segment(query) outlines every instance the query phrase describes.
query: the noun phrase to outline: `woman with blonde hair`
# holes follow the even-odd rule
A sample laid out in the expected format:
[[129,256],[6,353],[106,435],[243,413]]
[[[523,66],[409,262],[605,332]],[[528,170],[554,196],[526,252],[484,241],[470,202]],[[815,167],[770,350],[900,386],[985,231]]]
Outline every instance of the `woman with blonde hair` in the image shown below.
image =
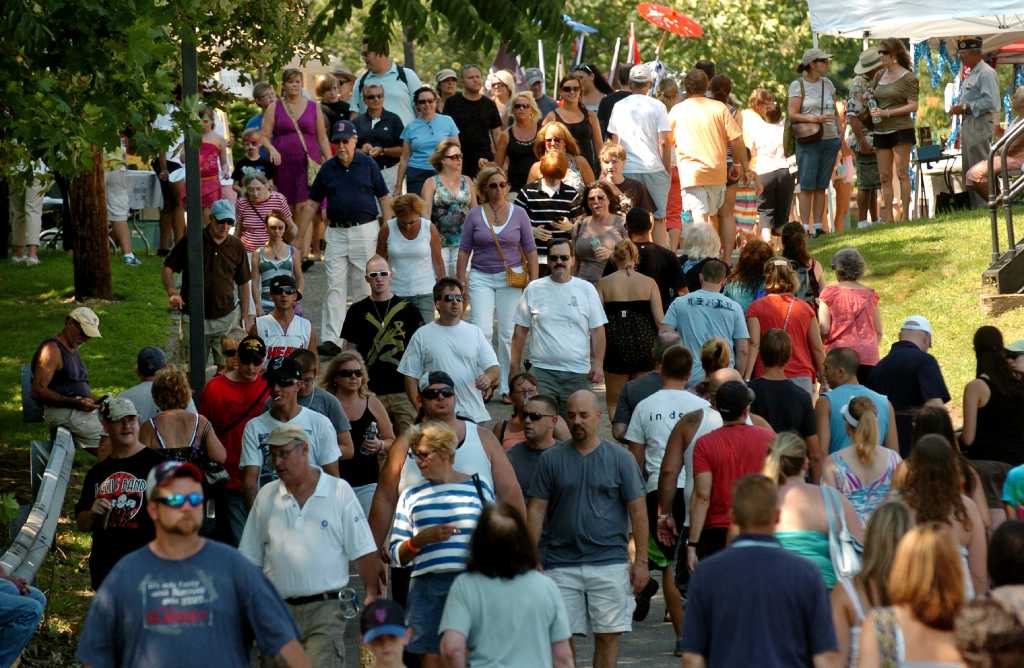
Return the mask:
[[436,226],[422,215],[426,204],[417,194],[405,194],[394,199],[392,206],[394,217],[382,225],[378,234],[376,253],[387,261],[391,269],[391,288],[395,295],[406,299],[418,309],[425,323],[432,322],[434,311],[433,287],[438,280],[446,275],[446,259],[441,237]]
[[831,597],[832,616],[840,653],[840,665],[854,668],[858,665],[859,639],[864,618],[871,609],[890,605],[888,590],[888,581],[896,551],[901,539],[914,525],[912,513],[906,505],[897,501],[890,501],[879,506],[868,521],[866,526],[863,557],[860,572],[852,578],[839,578],[839,586],[833,589]]
[[701,288],[702,281],[700,276],[703,265],[710,259],[719,259],[721,252],[721,241],[717,231],[710,223],[698,223],[684,227],[679,242],[679,251],[683,286],[689,292],[695,292]]
[[531,167],[527,179],[529,183],[541,178],[541,160],[546,154],[554,152],[564,154],[569,164],[564,178],[567,184],[579,191],[587,184],[594,182],[595,178],[595,172],[588,161],[581,154],[581,150],[573,135],[563,123],[556,121],[543,124],[535,139],[534,146],[534,154],[538,160]]
[[546,116],[543,122],[544,125],[555,122],[561,122],[575,140],[581,156],[593,172],[598,167],[597,156],[603,145],[603,141],[597,115],[584,106],[582,95],[582,84],[576,77],[568,76],[559,81],[560,105]]
[[764,289],[767,295],[754,301],[747,310],[747,321],[750,338],[750,346],[744,378],[755,378],[761,376],[765,367],[759,353],[761,332],[776,328],[784,330],[790,337],[792,344],[791,357],[784,370],[786,377],[813,396],[815,379],[822,370],[825,355],[816,314],[811,306],[794,295],[799,283],[797,275],[786,259],[776,257],[766,263]]
[[382,402],[368,390],[368,371],[363,358],[357,351],[347,350],[332,359],[326,370],[321,385],[339,400],[351,425],[350,433],[355,449],[353,458],[345,461],[341,471],[341,478],[347,481],[352,488],[365,514],[369,515],[370,504],[377,486],[380,465],[384,460],[395,437],[390,419]]
[[650,354],[658,332],[658,325],[664,318],[659,290],[656,281],[635,270],[640,254],[635,244],[627,238],[616,243],[610,257],[618,270],[598,280],[597,287],[609,322],[605,326],[606,350],[604,365],[607,403],[609,414],[613,414],[622,388],[626,382],[654,368],[656,362]]
[[436,172],[424,182],[420,195],[424,203],[423,217],[429,219],[438,230],[448,272],[452,273],[457,255],[457,251],[466,217],[475,204],[477,193],[472,179],[462,174],[463,164],[462,148],[457,138],[449,138],[441,141],[428,159],[430,164]]
[[949,527],[937,522],[928,522],[910,530],[899,543],[887,582],[890,605],[872,611],[865,619],[860,633],[858,665],[864,668],[883,666],[926,666],[930,668],[961,667],[963,663],[954,641],[953,631],[955,616],[966,600],[963,588],[948,585],[960,577],[960,566],[954,537]]
[[517,193],[528,183],[530,170],[535,160],[534,147],[538,132],[541,113],[532,93],[528,91],[523,91],[516,94],[511,101],[511,114],[513,122],[507,131],[500,134],[495,150],[495,164],[507,170],[511,193]]
[[503,128],[508,125],[508,121],[510,109],[510,102],[513,94],[516,90],[515,80],[513,74],[507,70],[499,70],[488,77],[490,96],[497,108]]
[[876,508],[885,501],[889,493],[894,473],[902,460],[897,451],[879,446],[879,431],[877,409],[873,401],[867,396],[856,396],[840,409],[850,444],[830,455],[825,468],[822,482],[834,487],[848,498],[862,519],[866,522]]
[[810,464],[807,445],[801,437],[792,432],[782,432],[771,441],[762,474],[773,480],[778,486],[780,514],[775,536],[784,548],[809,559],[818,567],[828,589],[832,589],[837,578],[831,559],[829,547],[829,521],[824,494],[831,494],[835,503],[841,506],[849,532],[859,541],[863,539],[863,524],[850,503],[833,490],[806,482]]
[[411,582],[407,603],[408,625],[414,631],[407,650],[411,653],[423,655],[423,668],[439,668],[443,665],[439,652],[439,624],[447,595],[456,577],[465,570],[472,535],[485,505],[494,502],[494,493],[486,480],[464,474],[453,468],[459,438],[448,424],[438,421],[429,421],[412,427],[408,433],[409,453],[423,481],[405,488],[398,499],[393,526],[387,542],[391,563],[411,569]]

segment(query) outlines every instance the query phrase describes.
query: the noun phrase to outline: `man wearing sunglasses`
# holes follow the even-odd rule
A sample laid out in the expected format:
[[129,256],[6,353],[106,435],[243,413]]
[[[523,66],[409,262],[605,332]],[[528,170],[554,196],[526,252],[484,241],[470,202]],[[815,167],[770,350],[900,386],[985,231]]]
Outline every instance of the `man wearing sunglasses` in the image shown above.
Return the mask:
[[273,358],[289,355],[294,351],[302,349],[315,351],[317,344],[317,338],[311,322],[306,318],[295,313],[295,305],[302,297],[291,274],[283,274],[270,279],[269,293],[275,307],[271,313],[258,317],[250,330],[250,335],[255,335],[264,340],[268,350],[268,357]]
[[508,458],[515,472],[518,483],[525,494],[529,488],[541,456],[547,450],[556,445],[555,426],[558,420],[558,404],[553,398],[543,395],[534,395],[526,404],[522,417],[525,440],[508,449]]
[[[596,288],[585,280],[572,276],[574,255],[573,244],[568,240],[557,239],[549,245],[548,260],[551,275],[531,282],[524,290],[515,315],[515,328],[511,349],[510,374],[520,373],[526,358],[532,363],[531,371],[537,379],[539,392],[557,399],[563,415],[568,397],[578,390],[591,388],[592,384],[604,382],[603,363],[605,351],[605,326],[607,318]],[[524,351],[529,337],[529,352],[524,358]]]
[[43,420],[52,430],[62,426],[71,432],[77,446],[99,455],[103,430],[96,412],[99,397],[94,396],[88,381],[87,369],[79,354],[79,348],[91,338],[100,338],[99,317],[89,307],[77,307],[65,319],[63,329],[57,334],[43,342],[37,350],[32,361],[31,398],[43,405]]
[[[231,202],[223,199],[215,201],[211,208],[212,221],[203,229],[203,254],[205,338],[204,347],[213,363],[222,369],[225,361],[221,345],[223,336],[242,338],[251,323],[249,310],[250,296],[250,266],[247,252],[238,237],[230,234],[230,228],[235,224],[235,207]],[[182,237],[164,260],[161,277],[171,308],[185,311],[188,298],[188,238]],[[174,273],[182,273],[181,292],[175,286]]]
[[208,666],[247,666],[253,639],[262,654],[292,668],[311,667],[299,641],[299,631],[287,607],[260,569],[236,550],[219,542],[204,539],[197,533],[203,521],[203,475],[194,464],[168,460],[152,468],[145,482],[147,504],[145,513],[155,527],[155,539],[122,559],[95,595],[84,623],[76,656],[86,666],[147,666],[153,668],[204,668]]
[[343,668],[346,660],[336,644],[345,634],[345,620],[339,613],[339,593],[349,585],[349,562],[353,561],[366,587],[368,602],[377,599],[383,570],[368,524],[354,492],[346,481],[326,475],[309,461],[309,435],[299,426],[276,427],[265,439],[278,478],[261,489],[251,510],[239,548],[240,552],[262,569],[286,603],[299,627],[303,648],[313,664],[319,668]]
[[476,325],[463,321],[464,297],[462,284],[454,278],[446,277],[436,282],[433,292],[438,317],[434,322],[419,328],[412,337],[398,367],[399,373],[403,374],[406,392],[415,405],[418,401],[418,382],[432,369],[444,369],[455,381],[456,413],[476,423],[485,423],[492,419],[484,403],[483,393],[491,391],[498,378],[499,366],[495,352]]
[[454,120],[459,131],[459,138],[463,155],[462,174],[475,178],[481,167],[480,162],[494,161],[494,148],[497,144],[501,135],[501,118],[495,102],[482,94],[483,80],[480,68],[475,65],[465,65],[462,69],[462,82],[463,92],[455,94],[445,102],[444,113]]
[[92,588],[97,591],[108,573],[122,557],[143,546],[153,538],[153,525],[148,515],[142,510],[146,488],[146,477],[151,469],[164,460],[158,452],[148,448],[138,440],[139,429],[138,412],[130,400],[118,397],[102,403],[99,411],[103,427],[110,438],[110,456],[93,466],[86,474],[80,497],[75,506],[77,526],[82,531],[92,533],[92,547],[89,560],[89,567]]
[[390,191],[394,189],[397,175],[397,168],[403,145],[401,137],[404,126],[400,116],[384,108],[385,89],[378,82],[365,85],[362,92],[362,97],[366,111],[356,117],[353,121],[357,131],[357,144],[361,152],[375,160]]
[[308,450],[310,464],[321,468],[334,477],[339,477],[339,459],[349,459],[355,454],[349,432],[339,433],[335,431],[329,419],[317,412],[300,406],[298,402],[302,372],[301,366],[293,359],[285,357],[271,359],[264,375],[270,390],[271,406],[266,412],[248,422],[244,430],[240,463],[246,504],[250,509],[258,489],[277,478],[266,440],[268,435],[278,427],[295,426],[304,430],[309,436],[310,446]]

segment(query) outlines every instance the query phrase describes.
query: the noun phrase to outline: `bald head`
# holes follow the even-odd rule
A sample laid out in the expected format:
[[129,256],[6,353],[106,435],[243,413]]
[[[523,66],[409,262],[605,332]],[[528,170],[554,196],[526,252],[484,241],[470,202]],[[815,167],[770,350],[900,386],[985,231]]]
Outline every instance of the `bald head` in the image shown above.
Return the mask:
[[566,415],[572,438],[573,444],[577,447],[589,447],[598,443],[598,426],[601,414],[598,400],[595,394],[588,390],[580,390],[570,395],[566,405]]
[[366,270],[367,274],[372,271],[389,271],[390,267],[387,259],[379,255],[373,255],[368,261],[366,265]]
[[708,390],[709,396],[713,397],[721,385],[730,381],[738,381],[743,382],[743,378],[739,371],[731,367],[728,367],[717,370],[708,376]]

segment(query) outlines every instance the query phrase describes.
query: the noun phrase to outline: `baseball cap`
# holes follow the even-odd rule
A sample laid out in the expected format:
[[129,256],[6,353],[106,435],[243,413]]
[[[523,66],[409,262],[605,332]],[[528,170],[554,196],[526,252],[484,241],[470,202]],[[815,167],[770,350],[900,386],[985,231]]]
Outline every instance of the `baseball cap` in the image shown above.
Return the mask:
[[633,66],[630,70],[629,77],[630,81],[636,83],[649,83],[652,81],[652,77],[650,69],[647,65],[639,64]]
[[99,318],[91,308],[82,306],[84,307],[78,307],[71,311],[69,317],[77,322],[85,335],[91,338],[100,338],[101,336],[99,329]]
[[134,404],[130,399],[118,396],[106,400],[102,403],[101,412],[105,419],[111,422],[117,422],[126,417],[133,416],[138,416],[138,412]]
[[444,68],[437,72],[435,76],[435,82],[439,84],[446,80],[451,79],[458,79],[456,72],[452,69],[448,68]]
[[349,139],[357,135],[357,130],[354,124],[350,121],[342,119],[344,120],[339,120],[333,125],[331,133],[331,141],[335,143]]
[[927,318],[921,315],[913,315],[906,318],[901,326],[901,330],[916,331],[923,331],[931,336],[933,333],[932,328]]
[[811,48],[804,51],[801,61],[801,65],[808,65],[816,60],[831,60],[832,55],[818,48]]
[[158,347],[148,346],[141,349],[137,356],[137,368],[140,375],[144,377],[152,376],[165,367],[167,362],[165,353]]
[[239,361],[243,363],[249,363],[262,364],[266,356],[267,350],[265,344],[261,338],[257,336],[247,336],[238,344],[238,351]]
[[754,400],[754,392],[744,382],[734,380],[723,383],[715,393],[715,407],[725,421],[736,420],[742,413]]
[[269,362],[264,376],[265,380],[269,383],[281,382],[291,380],[297,381],[301,379],[302,373],[301,365],[295,360],[289,357],[273,357]]
[[525,80],[528,85],[531,85],[535,83],[542,83],[544,79],[542,71],[538,68],[527,68],[525,71]]
[[388,599],[378,599],[366,606],[360,618],[360,628],[363,643],[367,644],[382,636],[402,636],[406,633],[405,614],[403,609],[398,603]]
[[420,389],[423,389],[432,385],[445,385],[453,389],[454,389],[454,382],[449,374],[443,371],[439,371],[431,371],[420,383]]
[[288,274],[282,274],[271,279],[269,287],[269,294],[279,294],[284,292],[284,288],[289,287],[295,290],[296,300],[297,301],[302,299],[302,294],[297,289],[296,283],[293,276]]
[[215,220],[219,221],[230,220],[235,221],[235,207],[231,202],[225,199],[221,199],[214,202],[211,207],[211,214]]
[[147,476],[146,499],[151,500],[154,494],[159,488],[168,484],[177,478],[190,477],[201,485],[203,481],[203,474],[193,463],[173,460],[168,460],[153,467]]
[[958,40],[957,45],[957,50],[962,51],[981,50],[983,45],[983,40],[979,37],[969,37]]
[[309,444],[309,436],[303,428],[297,425],[286,425],[284,426],[279,426],[272,430],[263,441],[263,444],[270,446],[283,446],[296,441],[300,441]]
[[1015,355],[1024,354],[1024,339],[1018,340],[1004,346],[1006,351]]
[[860,55],[857,63],[854,68],[854,72],[859,75],[868,73],[876,69],[882,65],[880,55],[877,48],[872,47],[863,51]]

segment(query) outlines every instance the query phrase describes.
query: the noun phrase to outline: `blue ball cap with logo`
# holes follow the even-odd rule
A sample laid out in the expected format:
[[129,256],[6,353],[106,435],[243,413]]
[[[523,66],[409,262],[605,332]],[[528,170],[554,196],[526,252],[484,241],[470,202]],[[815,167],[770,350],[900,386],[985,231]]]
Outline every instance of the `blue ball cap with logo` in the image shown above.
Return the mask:
[[211,214],[214,219],[218,221],[230,220],[235,221],[235,207],[231,202],[225,199],[221,199],[214,202],[211,207]]
[[351,121],[345,120],[339,120],[332,126],[331,141],[335,143],[346,140],[357,135],[357,131],[355,126]]

